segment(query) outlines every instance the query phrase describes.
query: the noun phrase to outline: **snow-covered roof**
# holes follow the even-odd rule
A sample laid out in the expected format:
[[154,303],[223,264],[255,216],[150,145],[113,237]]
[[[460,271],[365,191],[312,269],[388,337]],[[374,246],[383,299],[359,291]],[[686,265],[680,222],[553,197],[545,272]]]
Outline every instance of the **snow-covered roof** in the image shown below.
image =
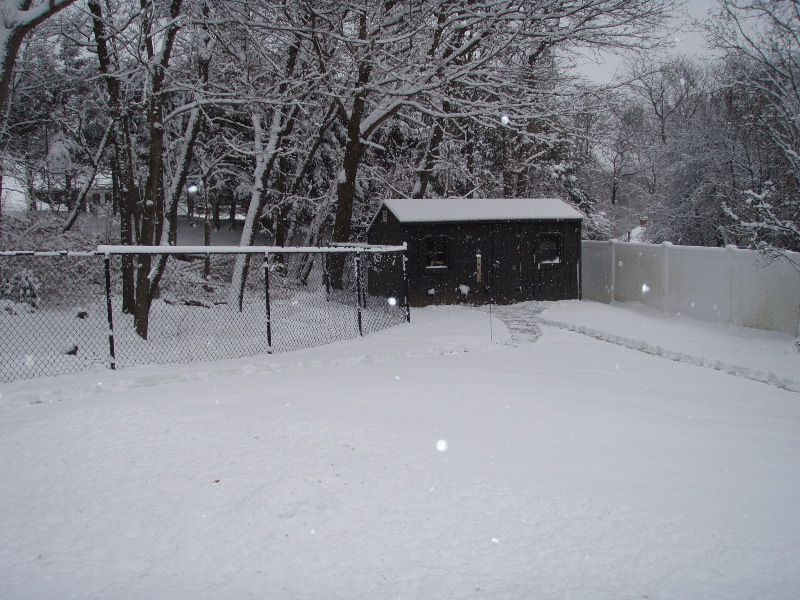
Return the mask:
[[408,223],[415,222],[489,221],[554,219],[583,219],[583,214],[559,198],[446,198],[444,199],[388,199],[383,204],[402,222]]

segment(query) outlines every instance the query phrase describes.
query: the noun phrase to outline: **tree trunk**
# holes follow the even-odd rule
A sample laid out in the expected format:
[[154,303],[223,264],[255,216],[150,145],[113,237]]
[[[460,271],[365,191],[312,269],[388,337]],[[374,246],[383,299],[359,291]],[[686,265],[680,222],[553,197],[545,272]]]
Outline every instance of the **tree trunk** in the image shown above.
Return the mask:
[[236,226],[237,201],[236,198],[235,193],[232,193],[230,197],[229,218],[229,228],[231,231],[235,230]]
[[439,158],[440,154],[439,149],[444,136],[444,128],[441,120],[437,120],[432,137],[422,160],[422,164],[418,170],[418,180],[412,195],[413,198],[424,198],[426,194],[429,183],[432,176],[434,167]]
[[[318,246],[322,237],[322,233],[324,229],[330,207],[330,200],[326,199],[321,207],[320,206],[310,224],[306,244],[308,246]],[[297,269],[297,276],[299,281],[304,285],[306,285],[312,269],[315,255],[310,253],[304,255],[302,260]]]
[[1,40],[0,47],[0,113],[4,113],[4,109],[9,101],[13,86],[14,68],[19,50],[27,34],[44,21],[74,2],[76,0],[50,0],[34,6],[33,0],[22,0],[17,2],[17,6],[3,6],[3,22],[0,28],[4,29],[0,35]]
[[475,163],[475,143],[471,125],[467,125],[466,136],[466,142],[464,147],[464,151],[466,155],[466,168],[468,179],[468,189],[463,191],[463,195],[468,198],[474,197],[475,187],[474,183]]
[[[246,218],[243,228],[239,245],[243,247],[251,246],[255,235],[255,225],[256,219],[261,210],[263,177],[268,162],[263,142],[264,135],[262,123],[262,116],[260,112],[252,112],[251,117],[254,134],[254,149],[256,164],[253,176],[254,184]],[[240,312],[243,307],[243,299],[246,282],[246,274],[249,264],[249,254],[240,254],[236,256],[228,302],[228,306],[237,306]],[[275,111],[273,117],[273,123],[279,112]]]
[[[132,245],[134,241],[134,214],[139,201],[137,188],[135,184],[130,125],[128,115],[123,105],[120,84],[115,74],[115,67],[108,47],[106,31],[100,3],[96,0],[89,0],[88,6],[92,15],[93,29],[100,71],[105,80],[109,95],[109,104],[115,122],[114,141],[114,152],[115,180],[118,184],[120,227],[120,242],[124,245]],[[123,255],[121,260],[123,285],[122,292],[122,313],[132,314],[135,309],[135,272],[134,257],[130,255]]]
[[[254,173],[254,187],[240,241],[240,246],[252,246],[255,235],[255,222],[266,203],[266,191],[279,146],[283,137],[284,117],[283,110],[275,107],[272,117],[268,141],[265,149],[263,142],[263,131],[260,114],[253,113],[251,117],[254,124],[256,165]],[[242,310],[244,291],[246,284],[250,255],[246,254],[237,256],[232,277],[231,294],[228,300],[229,305],[237,307]],[[295,70],[300,44],[299,40],[290,47],[286,67],[286,81],[279,86],[279,91],[282,95],[288,88],[288,83]]]
[[98,170],[100,161],[107,145],[108,140],[112,133],[114,120],[112,119],[109,123],[95,155],[92,159],[92,167],[89,176],[79,192],[75,205],[72,211],[62,229],[62,233],[66,233],[73,226],[76,221],[80,211],[86,203],[86,198],[93,183]]
[[[158,240],[163,226],[164,212],[163,160],[164,138],[163,107],[165,98],[163,94],[164,83],[176,35],[180,26],[176,21],[180,11],[182,0],[172,0],[170,8],[171,23],[167,28],[159,62],[155,65],[151,83],[151,93],[148,110],[148,118],[150,141],[148,152],[148,171],[145,189],[144,204],[141,217],[141,229],[138,241],[140,245],[152,246]],[[144,254],[138,257],[136,280],[136,305],[134,315],[135,330],[140,337],[147,340],[151,302],[156,292],[155,279],[152,267],[152,255]],[[149,58],[154,58],[149,24],[147,23],[145,41]]]
[[177,245],[178,213],[179,199],[186,185],[195,143],[200,130],[199,116],[200,108],[195,108],[190,113],[183,137],[183,143],[176,167],[176,172],[166,198],[168,229],[167,240],[160,240],[162,244],[166,241],[168,245]]
[[511,175],[509,167],[508,154],[508,149],[507,132],[504,126],[500,131],[500,158],[501,164],[500,166],[502,181],[503,196],[507,198],[511,197],[512,191]]
[[[349,138],[345,150],[342,170],[337,187],[337,200],[332,241],[336,243],[350,242],[352,216],[356,190],[356,178],[360,162],[363,155],[364,146],[360,139],[360,132],[361,110],[363,106],[363,100],[357,100],[355,104],[349,127]],[[336,260],[330,260],[329,277],[330,285],[335,289],[344,289],[344,260],[337,260],[343,255],[338,255]]]
[[2,201],[3,183],[4,175],[2,171],[2,167],[0,167],[0,240],[2,240],[3,232],[3,220]]

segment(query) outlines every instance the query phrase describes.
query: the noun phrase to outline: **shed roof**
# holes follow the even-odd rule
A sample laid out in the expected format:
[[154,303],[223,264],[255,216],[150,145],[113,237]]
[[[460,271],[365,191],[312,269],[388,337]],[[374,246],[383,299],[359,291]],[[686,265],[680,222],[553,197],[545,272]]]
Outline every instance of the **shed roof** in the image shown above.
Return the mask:
[[395,216],[399,221],[408,223],[421,222],[485,221],[583,219],[583,215],[569,204],[558,198],[445,198],[441,199],[389,199],[383,203]]

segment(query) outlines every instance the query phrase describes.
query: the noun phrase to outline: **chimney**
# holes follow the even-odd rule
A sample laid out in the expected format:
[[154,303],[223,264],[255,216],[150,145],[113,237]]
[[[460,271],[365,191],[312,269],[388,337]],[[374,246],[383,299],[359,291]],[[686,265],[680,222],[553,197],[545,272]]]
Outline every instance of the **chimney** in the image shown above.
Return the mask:
[[648,226],[648,220],[649,220],[647,216],[641,216],[639,226],[644,228]]

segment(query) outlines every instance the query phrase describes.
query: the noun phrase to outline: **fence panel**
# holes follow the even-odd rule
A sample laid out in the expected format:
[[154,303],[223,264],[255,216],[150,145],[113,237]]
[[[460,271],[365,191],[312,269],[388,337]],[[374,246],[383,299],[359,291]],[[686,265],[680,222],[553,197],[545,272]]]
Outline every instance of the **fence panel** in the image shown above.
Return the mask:
[[78,372],[97,366],[104,367],[109,360],[108,324],[105,297],[105,280],[102,260],[92,253],[72,253],[20,254],[0,253],[0,381],[4,381]]
[[662,282],[662,263],[660,259],[660,247],[645,244],[629,243],[614,245],[615,255],[614,296],[617,301],[637,301],[656,308],[662,308],[663,287]]
[[389,289],[403,289],[401,284],[388,289],[376,282],[403,282],[403,254],[399,252],[341,252],[343,253],[290,254],[272,264],[270,272],[273,347],[276,352],[295,350],[357,337],[402,323],[408,318],[403,294],[393,293]]
[[613,248],[608,242],[590,241],[583,241],[581,259],[581,291],[582,297],[609,304],[613,299],[613,278],[611,265],[613,264],[611,252]]
[[772,260],[755,251],[738,249],[734,246],[718,248],[612,242],[584,242],[582,246],[582,284],[583,298],[608,303],[614,301],[636,301],[668,312],[684,314],[701,320],[729,323],[797,335],[800,318],[800,273],[795,266],[800,263],[800,256],[790,253],[791,260]]
[[398,325],[406,321],[409,317],[407,301],[407,284],[405,268],[405,253],[394,252],[392,253],[373,253],[361,255],[364,293],[362,316],[364,335]]
[[[798,317],[800,302],[800,272],[787,260],[774,261],[748,251],[732,249],[732,279],[731,302],[734,323],[742,326],[781,331],[794,335],[800,335]],[[800,264],[800,255],[794,254],[794,265]]]
[[[150,307],[146,341],[135,332],[134,315],[123,312],[122,291],[123,257],[137,264],[145,257],[132,247],[103,246],[91,253],[0,253],[0,381],[77,372],[88,368],[228,359],[305,348],[364,335],[407,321],[408,313],[403,248],[268,248],[262,249],[220,248],[146,249],[153,267],[166,260],[155,298]],[[247,275],[241,302],[231,288],[235,263],[247,262]],[[108,264],[109,283],[107,295],[104,263]]]
[[[241,311],[236,302],[229,304],[232,268],[236,260],[245,260],[246,254],[209,254],[209,276],[205,276],[206,256],[197,254],[176,254],[169,256],[159,287],[159,291],[151,306],[147,340],[142,339],[135,331],[133,314],[123,314],[121,255],[111,255],[113,277],[111,298],[113,310],[114,338],[117,365],[121,367],[144,364],[162,364],[208,360],[233,359],[268,352],[266,306],[262,255],[251,255],[248,266],[248,272]],[[152,261],[154,266],[160,257],[155,254]]]
[[[273,262],[270,269],[270,288],[273,348],[277,352],[296,350],[330,343],[344,339],[351,339],[358,336],[358,314],[357,295],[351,263],[346,266],[341,275],[343,285],[336,288],[331,285],[329,269],[334,268],[329,254],[291,254],[284,257],[285,263]],[[346,262],[344,255],[334,257]]]
[[[733,274],[731,268],[731,253],[728,249],[669,245],[662,247],[662,260],[668,260],[668,287],[664,305],[665,311],[684,314],[696,319],[713,322],[731,322],[736,321],[732,312],[731,294],[733,289]],[[741,251],[749,256],[753,254],[748,251]]]

